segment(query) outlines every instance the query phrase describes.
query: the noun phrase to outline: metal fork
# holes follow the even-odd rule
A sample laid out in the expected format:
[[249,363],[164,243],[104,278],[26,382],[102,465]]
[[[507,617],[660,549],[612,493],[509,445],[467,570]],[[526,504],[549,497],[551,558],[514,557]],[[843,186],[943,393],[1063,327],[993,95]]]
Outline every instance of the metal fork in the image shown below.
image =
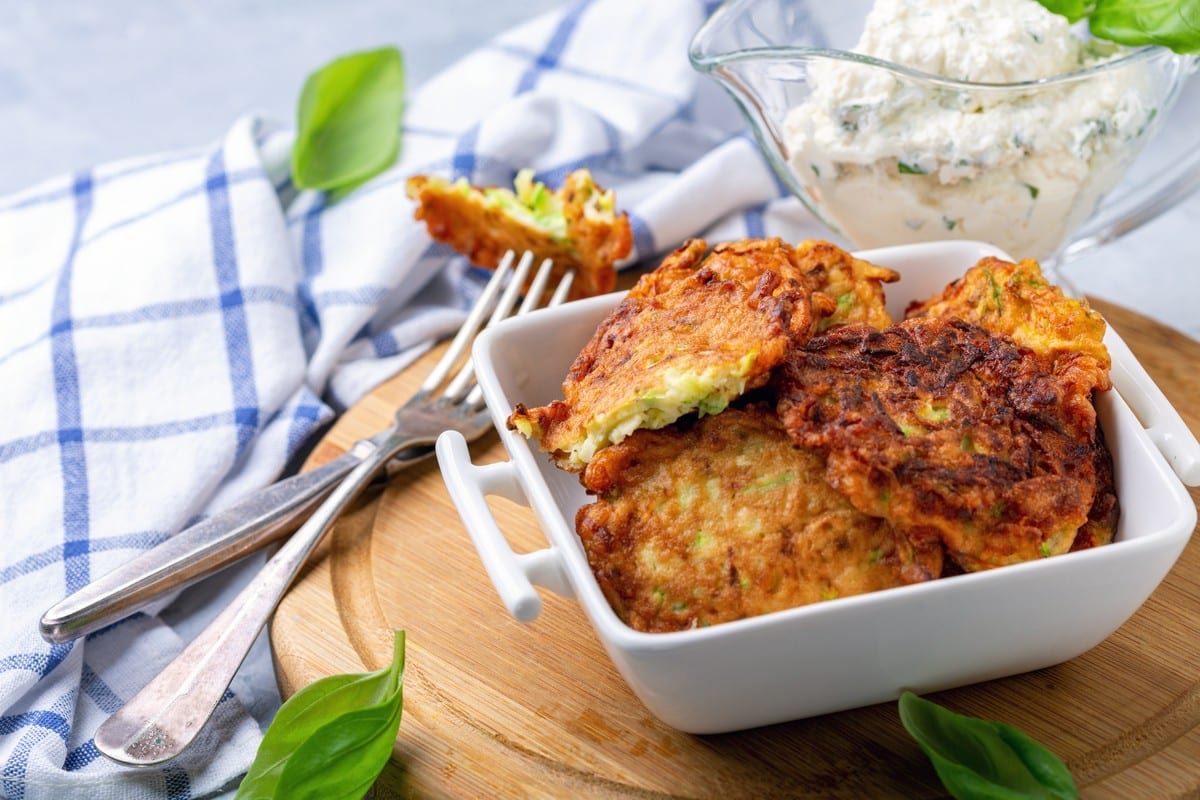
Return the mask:
[[[59,644],[72,641],[121,620],[169,592],[184,588],[294,532],[344,478],[371,453],[376,443],[354,447],[334,460],[277,482],[246,497],[226,509],[187,528],[100,577],[65,598],[46,611],[40,621],[40,633],[46,641]],[[432,446],[422,445],[406,448],[387,462],[385,471],[388,476],[433,454]]]
[[[185,588],[273,542],[293,533],[342,480],[378,447],[375,440],[353,447],[337,458],[314,469],[289,477],[250,495],[221,512],[191,526],[100,577],[55,604],[42,615],[39,628],[43,638],[52,643],[66,643],[117,622],[169,592]],[[388,460],[384,473],[388,476],[433,454],[432,443],[407,447]],[[510,253],[502,260],[499,271],[510,270],[514,255]]]
[[[491,426],[469,358],[442,392],[438,392],[475,336],[492,303],[496,303],[487,325],[510,315],[534,258],[527,252],[511,276],[498,303],[494,300],[509,274],[514,254],[507,254],[449,348],[415,395],[395,413],[391,427],[354,446],[369,452],[267,564],[264,568],[182,653],[132,699],[98,728],[93,739],[99,751],[125,765],[150,766],[175,757],[191,742],[214,711],[251,646],[299,570],[336,519],[392,457],[414,446],[432,445],[440,433],[451,428],[474,440]],[[517,313],[522,315],[537,306],[548,285],[552,264],[549,258],[542,263]],[[556,288],[548,306],[565,301],[574,274],[568,273]]]

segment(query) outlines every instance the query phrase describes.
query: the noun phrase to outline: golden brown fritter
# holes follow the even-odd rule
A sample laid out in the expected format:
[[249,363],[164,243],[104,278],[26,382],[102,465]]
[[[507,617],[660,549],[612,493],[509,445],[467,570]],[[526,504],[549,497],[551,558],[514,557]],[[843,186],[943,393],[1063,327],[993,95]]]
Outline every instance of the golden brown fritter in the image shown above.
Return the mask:
[[507,425],[536,440],[564,469],[579,471],[601,448],[620,441],[638,428],[660,428],[689,413],[716,414],[744,392],[767,383],[771,370],[782,362],[789,348],[809,338],[813,327],[810,294],[793,265],[786,244],[741,248],[737,243],[717,248],[705,259],[706,243],[692,239],[670,255],[656,271],[644,276],[601,325],[573,363],[563,385],[564,400],[533,409],[518,404]]
[[[856,258],[850,253],[826,241],[809,240],[793,247],[778,238],[765,239],[747,239],[716,245],[703,262],[723,279],[737,279],[750,287],[767,268],[780,274],[786,284],[793,281],[814,293],[812,303],[818,331],[839,325],[865,323],[881,329],[893,323],[886,310],[883,283],[897,281],[900,276],[896,271]],[[631,294],[649,295],[662,292],[675,281],[694,273],[696,262],[704,255],[701,251],[689,253],[687,258],[675,258],[669,268],[656,270],[652,277],[646,277],[631,290]]]
[[417,202],[414,218],[425,221],[431,237],[466,256],[475,265],[494,268],[507,250],[534,252],[538,259],[553,258],[555,282],[567,269],[576,269],[571,298],[587,297],[612,291],[616,282],[615,262],[629,254],[632,246],[632,234],[626,213],[615,213],[613,193],[597,186],[586,168],[570,173],[557,193],[532,180],[530,170],[519,172],[514,191],[496,187],[471,187],[464,181],[453,183],[436,176],[412,176],[406,183],[407,195]]
[[801,269],[814,281],[814,289],[831,297],[835,303],[832,312],[819,320],[818,330],[823,331],[836,326],[861,323],[881,330],[894,323],[886,310],[883,284],[897,281],[900,276],[896,271],[856,258],[850,253],[826,241],[810,240],[797,245],[796,252]]
[[583,473],[584,485],[599,498],[577,512],[576,526],[596,578],[618,616],[636,630],[662,632],[714,624],[829,599],[883,589],[938,576],[941,556],[918,564],[907,542],[884,521],[861,514],[823,481],[824,462],[815,452],[793,446],[769,406],[749,406],[698,419],[693,417],[657,431],[642,430],[598,454]]
[[[764,239],[745,239],[717,244],[710,250],[703,239],[689,240],[667,257],[657,269],[642,276],[627,295],[638,300],[665,294],[678,282],[692,278],[702,265],[719,279],[739,282],[747,291],[755,291],[764,274],[768,272],[781,278],[772,291],[775,295],[785,291],[800,289],[811,293],[818,283],[799,262],[796,250],[779,238]],[[833,300],[813,298],[813,315],[819,316],[833,311]]]
[[834,329],[794,351],[777,380],[779,415],[794,441],[826,455],[828,480],[862,512],[887,519],[920,549],[939,541],[962,568],[973,571],[1067,552],[1088,518],[1097,490],[1095,435],[1081,436],[1076,433],[1075,411],[1062,401],[1071,394],[1063,380],[1050,372],[1044,359],[962,320],[921,317],[878,332],[861,325]]
[[926,316],[958,318],[1010,339],[1017,344],[1047,358],[1054,373],[1068,386],[1069,394],[1065,401],[1072,409],[1072,418],[1080,435],[1087,435],[1096,427],[1092,391],[1111,388],[1109,375],[1111,359],[1103,342],[1106,325],[1101,315],[1089,307],[1086,301],[1065,296],[1060,288],[1047,281],[1036,261],[1026,259],[1017,264],[988,256],[972,267],[959,279],[949,284],[941,294],[923,302],[913,302],[905,312],[908,317]]

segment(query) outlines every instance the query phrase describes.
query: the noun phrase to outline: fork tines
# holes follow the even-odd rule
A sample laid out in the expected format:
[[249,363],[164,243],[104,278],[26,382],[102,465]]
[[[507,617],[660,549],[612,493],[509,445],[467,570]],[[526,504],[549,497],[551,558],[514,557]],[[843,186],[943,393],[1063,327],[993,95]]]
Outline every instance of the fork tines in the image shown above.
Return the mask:
[[[514,251],[509,250],[504,255],[446,352],[420,387],[418,396],[433,394],[441,386],[469,347],[478,331],[509,316],[528,278],[535,256],[531,251],[525,251],[518,262]],[[469,357],[444,392],[446,402],[464,402],[468,407],[481,402],[481,392],[473,380],[475,374]],[[545,258],[531,281],[516,315],[522,315],[535,309],[545,293],[553,268],[553,260]],[[551,307],[559,305],[567,298],[574,276],[573,271],[568,271],[559,282],[546,306]]]

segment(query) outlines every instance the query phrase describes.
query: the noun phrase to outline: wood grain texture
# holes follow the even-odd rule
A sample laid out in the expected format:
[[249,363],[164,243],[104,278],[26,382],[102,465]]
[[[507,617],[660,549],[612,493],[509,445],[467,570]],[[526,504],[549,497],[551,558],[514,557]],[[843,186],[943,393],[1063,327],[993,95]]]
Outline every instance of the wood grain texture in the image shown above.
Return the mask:
[[[392,761],[376,786],[376,797],[467,798],[580,797],[616,798],[935,797],[944,794],[928,762],[903,730],[892,703],[738,733],[701,737],[676,732],[654,719],[622,682],[577,604],[543,590],[544,610],[534,624],[517,623],[503,608],[443,487],[432,459],[399,475],[347,515],[286,598],[270,626],[277,671],[285,696],[327,674],[380,668],[390,656],[392,627],[408,631],[404,716]],[[1086,798],[1181,797],[1200,789],[1200,544],[1190,543],[1166,580],[1137,614],[1099,647],[1063,665],[933,696],[954,710],[1015,723],[1066,759]],[[1200,343],[1119,307],[1095,301],[1196,432],[1200,430]],[[310,458],[310,466],[327,460],[384,425],[432,365],[436,352],[370,394],[336,425]],[[495,517],[518,551],[546,545],[530,510],[493,497]],[[471,448],[477,464],[506,458],[493,433]]]

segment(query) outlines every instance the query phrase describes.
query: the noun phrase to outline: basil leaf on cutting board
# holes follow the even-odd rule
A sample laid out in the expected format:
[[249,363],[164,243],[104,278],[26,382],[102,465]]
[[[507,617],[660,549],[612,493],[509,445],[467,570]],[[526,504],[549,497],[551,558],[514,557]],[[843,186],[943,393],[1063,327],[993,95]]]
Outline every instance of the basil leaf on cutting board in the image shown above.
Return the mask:
[[1064,763],[1046,748],[1015,727],[1007,724],[959,714],[906,691],[899,698],[899,711],[902,724],[930,759],[944,786],[956,800],[1039,798],[1050,800],[1074,800],[1078,796],[1074,780]]
[[1096,37],[1127,46],[1160,45],[1181,54],[1200,53],[1200,0],[1038,0],[1042,5],[1052,12],[1065,16],[1071,23],[1086,18],[1090,32]]
[[401,52],[392,46],[343,56],[318,69],[306,79],[298,105],[296,138],[292,151],[293,181],[298,188],[343,191],[358,185],[386,169],[394,162],[399,151],[404,100],[404,68]]
[[358,800],[368,791],[390,758],[401,718],[405,646],[404,631],[395,631],[393,662],[379,672],[328,676],[301,690],[282,705],[268,729],[247,774],[238,789],[235,800],[298,798]]

